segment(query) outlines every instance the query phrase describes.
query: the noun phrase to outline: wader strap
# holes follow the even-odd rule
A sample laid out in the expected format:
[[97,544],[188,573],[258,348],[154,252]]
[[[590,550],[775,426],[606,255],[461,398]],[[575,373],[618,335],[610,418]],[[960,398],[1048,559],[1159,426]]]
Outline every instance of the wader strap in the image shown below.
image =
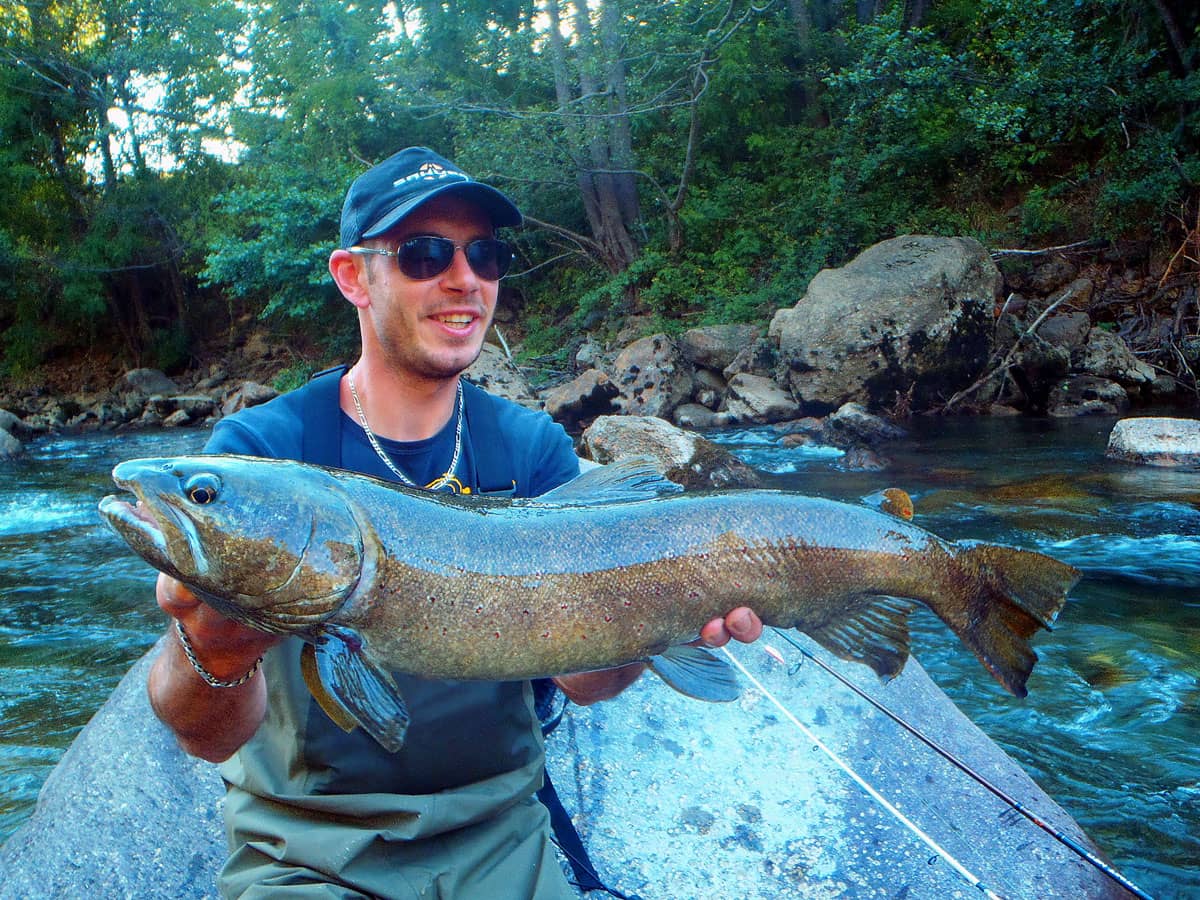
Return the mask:
[[500,428],[494,403],[490,395],[470,382],[463,379],[466,426],[474,452],[474,462],[477,485],[473,489],[484,494],[501,495],[510,494],[516,486],[511,463],[513,456]]
[[[330,368],[314,374],[302,389],[302,441],[301,461],[336,468],[341,468],[340,389],[340,380],[349,368],[344,365]],[[334,414],[334,427],[330,427],[330,411]]]

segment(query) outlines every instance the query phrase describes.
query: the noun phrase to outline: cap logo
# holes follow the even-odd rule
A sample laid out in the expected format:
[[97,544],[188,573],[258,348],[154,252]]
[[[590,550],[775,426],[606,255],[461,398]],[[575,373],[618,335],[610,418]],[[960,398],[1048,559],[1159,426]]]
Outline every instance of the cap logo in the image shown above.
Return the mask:
[[437,182],[448,178],[457,180],[468,181],[472,180],[466,174],[450,169],[437,163],[424,163],[415,172],[395,180],[392,186],[399,188],[417,182]]

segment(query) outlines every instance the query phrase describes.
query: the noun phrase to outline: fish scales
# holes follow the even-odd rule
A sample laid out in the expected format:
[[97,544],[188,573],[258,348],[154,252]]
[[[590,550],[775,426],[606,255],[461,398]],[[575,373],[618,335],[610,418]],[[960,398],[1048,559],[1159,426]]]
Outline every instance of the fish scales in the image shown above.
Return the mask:
[[[515,522],[450,504],[440,505],[428,526],[427,535],[467,534],[475,553],[456,558],[454,566],[428,564],[438,551],[423,540],[388,550],[376,579],[335,617],[367,635],[372,649],[404,669],[444,677],[493,679],[538,676],[604,667],[615,658],[640,659],[696,637],[699,626],[739,605],[752,605],[765,622],[787,628],[823,624],[850,600],[902,589],[912,594],[912,573],[895,564],[928,548],[931,536],[870,510],[862,510],[859,530],[842,528],[833,502],[765,492],[695,495],[654,502],[592,509],[520,510]],[[936,573],[922,573],[927,593]],[[390,525],[380,532],[402,533]]]
[[595,470],[539,500],[500,501],[423,492],[356,474],[288,461],[219,456],[130,461],[116,466],[113,479],[138,497],[136,507],[114,496],[101,501],[101,515],[146,561],[182,581],[223,613],[265,631],[298,635],[310,644],[315,673],[309,685],[335,721],[362,723],[385,746],[398,747],[408,718],[388,671],[440,678],[507,680],[588,671],[645,659],[672,686],[703,699],[731,699],[720,661],[684,646],[706,622],[744,604],[770,625],[800,628],[841,657],[866,663],[884,678],[898,674],[909,654],[907,616],[916,601],[934,610],[1007,689],[1021,696],[1036,658],[1028,639],[1057,616],[1080,573],[1048,556],[1013,548],[948,542],[903,519],[874,509],[780,491],[740,491],[654,496],[665,488],[634,466]]

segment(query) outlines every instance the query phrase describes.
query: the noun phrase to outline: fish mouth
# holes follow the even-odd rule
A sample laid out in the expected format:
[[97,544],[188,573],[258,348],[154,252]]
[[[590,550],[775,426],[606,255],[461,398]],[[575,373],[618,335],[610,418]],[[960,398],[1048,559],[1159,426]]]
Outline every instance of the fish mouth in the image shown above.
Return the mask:
[[179,570],[172,558],[167,530],[180,531],[179,523],[170,521],[173,511],[169,505],[164,509],[159,505],[148,502],[143,489],[136,480],[123,478],[114,469],[113,478],[116,485],[129,493],[122,496],[111,494],[104,497],[99,503],[98,510],[105,523],[140,556],[154,567],[174,575]]
[[149,546],[165,557],[166,549],[166,541],[164,533],[157,520],[138,497],[132,502],[116,495],[107,495],[100,501],[99,512],[108,525],[136,549],[140,546]]

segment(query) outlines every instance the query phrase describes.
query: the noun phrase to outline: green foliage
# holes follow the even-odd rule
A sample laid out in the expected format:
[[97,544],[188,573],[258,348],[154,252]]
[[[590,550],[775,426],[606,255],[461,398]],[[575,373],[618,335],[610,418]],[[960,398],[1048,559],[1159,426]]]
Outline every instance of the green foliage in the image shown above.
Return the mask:
[[[664,4],[594,0],[591,19],[574,20],[575,4],[560,7],[569,36],[557,57],[546,26],[547,5],[527,1],[250,4],[227,0],[67,0],[0,5],[0,338],[6,370],[29,368],[57,349],[108,339],[136,358],[171,367],[186,362],[196,342],[249,315],[273,317],[276,329],[314,334],[343,359],[354,353],[354,326],[325,269],[347,183],[368,164],[410,143],[432,145],[511,194],[537,224],[516,235],[528,274],[509,283],[522,296],[527,355],[560,357],[578,330],[612,334],[630,313],[647,315],[667,329],[698,323],[764,320],[780,306],[792,305],[819,268],[843,263],[873,242],[904,232],[967,234],[1003,245],[1165,233],[1200,181],[1200,55],[1196,50],[1200,13],[1184,4],[1121,0],[940,0],[914,25],[912,4],[886,0],[861,22],[850,4]],[[617,211],[597,205],[605,178],[632,190]],[[1181,58],[1162,21],[1165,8],[1188,43]]]
[[304,385],[317,370],[316,366],[308,363],[297,363],[282,370],[275,378],[271,386],[280,393],[286,393]]

